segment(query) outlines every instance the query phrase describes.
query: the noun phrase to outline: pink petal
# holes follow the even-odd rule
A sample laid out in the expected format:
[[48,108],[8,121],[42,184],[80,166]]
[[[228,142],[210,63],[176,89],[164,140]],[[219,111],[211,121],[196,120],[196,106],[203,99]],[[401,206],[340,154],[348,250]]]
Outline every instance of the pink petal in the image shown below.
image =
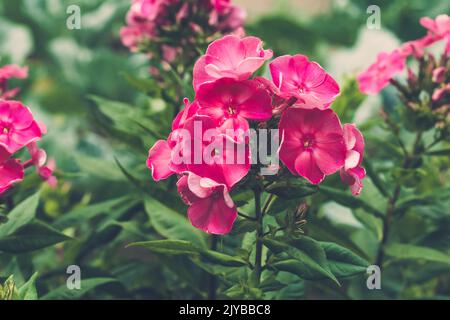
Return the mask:
[[359,164],[361,157],[360,153],[356,151],[352,150],[348,150],[346,155],[345,164],[345,170],[350,170],[348,169],[354,168],[359,165]]
[[312,153],[308,151],[303,151],[297,158],[295,162],[295,169],[297,173],[308,180],[313,184],[318,184],[324,180],[325,176],[324,174],[317,165],[313,157]]
[[0,194],[7,190],[15,183],[23,180],[24,174],[24,170],[22,166],[18,161],[14,159],[10,159],[0,165]]
[[155,144],[149,151],[149,155],[147,161],[147,167],[152,170],[152,178],[156,181],[160,180],[165,179],[174,173],[171,169],[169,165],[171,161],[171,149],[167,141],[163,140],[158,140]]
[[191,205],[188,210],[188,217],[193,226],[208,233],[217,234],[226,234],[230,232],[234,222],[237,217],[237,211],[235,207],[230,208],[227,204],[222,196],[218,197],[211,197],[198,200]]

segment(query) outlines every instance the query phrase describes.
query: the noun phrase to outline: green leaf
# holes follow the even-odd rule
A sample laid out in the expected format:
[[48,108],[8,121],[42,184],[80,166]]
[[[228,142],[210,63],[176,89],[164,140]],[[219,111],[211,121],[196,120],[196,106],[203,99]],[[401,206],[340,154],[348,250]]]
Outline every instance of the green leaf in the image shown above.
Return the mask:
[[442,263],[450,265],[450,256],[441,252],[431,248],[412,245],[406,244],[391,244],[386,249],[386,254],[390,256],[396,260],[423,260],[427,261],[432,262]]
[[35,221],[20,228],[15,232],[5,237],[0,238],[0,251],[16,254],[21,253],[28,252],[43,248],[71,239],[45,223],[35,220]]
[[133,75],[129,73],[124,72],[123,75],[127,82],[131,85],[138,90],[151,96],[155,96],[159,95],[160,89],[160,88],[156,82],[152,79],[144,78],[140,78]]
[[11,234],[21,227],[25,225],[31,221],[35,216],[36,212],[39,202],[39,193],[36,193],[23,201],[16,206],[8,215],[8,222],[4,224],[0,225],[0,238]]
[[201,256],[208,262],[225,266],[234,267],[238,267],[242,266],[247,265],[246,261],[239,257],[235,257],[222,253],[210,250],[206,250],[201,252]]
[[178,254],[199,254],[199,249],[193,246],[191,242],[183,240],[153,240],[151,241],[147,241],[131,243],[126,247],[137,246],[146,248],[156,253],[171,254],[177,255]]
[[384,213],[373,207],[369,204],[362,200],[344,191],[325,186],[321,186],[320,189],[321,192],[329,197],[336,202],[342,205],[352,208],[361,208],[374,215],[377,217],[382,218],[384,217]]
[[299,204],[299,200],[291,199],[286,199],[275,196],[273,200],[270,203],[266,212],[266,214],[271,215],[275,215],[279,213],[288,211],[289,210],[295,210],[298,208]]
[[182,240],[151,240],[153,241],[138,242],[130,244],[129,246],[141,246],[157,253],[176,255],[192,255],[199,256],[206,262],[232,267],[239,267],[247,264],[246,261],[239,257],[235,257],[222,253],[210,250],[207,250],[194,246],[191,242]]
[[278,270],[290,272],[295,274],[306,280],[313,280],[325,278],[329,278],[339,285],[338,281],[331,271],[327,263],[325,251],[318,242],[311,238],[302,235],[300,238],[289,241],[289,244],[277,240],[269,239],[264,239],[263,242],[270,250],[277,254],[284,254],[289,257],[286,259],[282,259],[270,265]]
[[49,292],[49,293],[42,297],[42,300],[73,300],[82,298],[85,294],[94,289],[103,285],[111,283],[118,282],[116,279],[110,278],[93,278],[89,279],[81,280],[81,289],[69,289],[66,284],[55,289]]
[[281,198],[288,199],[297,199],[306,197],[315,193],[318,191],[318,187],[310,184],[301,179],[295,178],[297,179],[291,179],[279,181],[272,184],[268,187],[266,191],[270,193],[274,194]]
[[334,243],[328,242],[320,242],[320,244],[325,251],[329,267],[331,271],[337,278],[353,276],[354,275],[365,272],[370,263],[358,256],[348,249]]
[[446,149],[431,151],[430,151],[425,154],[432,156],[448,156],[446,157],[450,156],[450,148]]
[[132,201],[128,195],[123,197],[114,199],[89,205],[79,208],[77,208],[65,214],[60,218],[53,223],[53,226],[59,229],[64,229],[68,227],[73,227],[78,225],[84,222],[86,222],[100,214],[104,213],[106,214],[112,211],[131,207],[127,204],[131,203],[134,205],[136,201]]
[[36,300],[38,299],[37,290],[36,292],[35,282],[37,278],[38,274],[36,271],[31,277],[23,286],[19,288],[19,299],[22,300]]
[[150,219],[152,225],[157,232],[168,239],[173,239],[190,241],[195,245],[201,248],[207,248],[204,235],[201,231],[193,227],[187,219],[155,199],[146,196],[144,203],[146,211]]
[[116,165],[104,160],[104,159],[101,160],[98,158],[77,154],[75,156],[75,160],[80,169],[80,171],[84,173],[94,177],[98,177],[105,180],[112,181],[123,181],[124,177],[122,173]]

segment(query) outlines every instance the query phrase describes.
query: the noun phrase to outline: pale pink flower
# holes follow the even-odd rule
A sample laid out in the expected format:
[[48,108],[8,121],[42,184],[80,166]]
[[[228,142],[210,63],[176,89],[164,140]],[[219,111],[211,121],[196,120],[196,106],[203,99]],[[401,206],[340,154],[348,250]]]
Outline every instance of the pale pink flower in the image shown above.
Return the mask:
[[437,41],[439,40],[436,36],[429,34],[425,36],[416,40],[409,41],[403,44],[402,45],[398,50],[405,58],[411,55],[415,56],[414,57],[419,59],[423,57],[425,48],[431,45]]
[[309,60],[306,56],[298,54],[293,56],[287,55],[276,58],[269,64],[273,82],[278,89],[282,97],[286,98],[294,97],[298,99],[294,106],[306,108],[312,108],[327,109],[339,94],[340,90],[336,81],[317,63]]
[[279,126],[280,131],[282,135],[282,140],[279,152],[280,159],[293,174],[302,176],[314,184],[318,184],[323,181],[326,175],[334,173],[344,166],[346,155],[346,148],[344,142],[343,131],[338,116],[330,109],[323,110],[317,109],[289,108],[282,114]]
[[369,94],[376,94],[389,84],[390,80],[398,73],[404,69],[406,57],[400,50],[397,49],[390,53],[383,52],[378,55],[377,61],[366,70],[360,74],[357,78],[359,84],[359,88],[361,92]]
[[15,88],[8,90],[7,85],[7,81],[12,78],[24,79],[24,78],[28,77],[28,67],[20,67],[16,65],[6,65],[0,68],[0,98],[5,100],[13,98],[20,90],[20,88]]
[[230,195],[226,186],[208,178],[201,177],[189,171],[187,175],[183,175],[179,180],[177,184],[178,190],[184,202],[189,205],[188,212],[188,218],[193,226],[208,233],[217,234],[226,234],[231,231],[233,224],[237,217],[237,210]]
[[246,37],[241,39],[233,35],[228,35],[211,43],[208,47],[206,54],[199,59],[194,66],[193,77],[193,84],[196,91],[202,84],[214,81],[221,78],[231,78],[237,80],[246,80],[258,69],[263,65],[265,61],[271,58],[273,54],[271,50],[264,50],[262,47],[262,42],[259,38],[253,37]]
[[28,144],[41,138],[42,134],[41,130],[37,122],[35,121],[31,112],[28,108],[17,101],[3,100],[5,101],[0,101],[0,146],[5,148],[8,152],[12,154]]
[[343,128],[345,145],[347,150],[344,168],[343,166],[340,171],[341,178],[344,183],[350,186],[353,195],[359,195],[363,187],[362,181],[366,174],[365,169],[361,165],[364,153],[364,139],[361,133],[354,124],[345,124]]
[[450,52],[450,17],[446,14],[442,14],[437,16],[434,20],[428,17],[424,17],[420,19],[420,24],[428,30],[430,34],[440,39],[444,39],[446,42],[446,53],[449,54]]

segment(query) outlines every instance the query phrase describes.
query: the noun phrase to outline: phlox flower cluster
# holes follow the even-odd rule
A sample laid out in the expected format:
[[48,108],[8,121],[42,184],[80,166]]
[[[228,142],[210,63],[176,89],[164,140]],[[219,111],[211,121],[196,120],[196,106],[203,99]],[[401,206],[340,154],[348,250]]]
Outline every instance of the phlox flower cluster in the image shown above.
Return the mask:
[[[276,152],[284,167],[296,176],[301,176],[313,184],[319,184],[329,175],[339,171],[343,182],[351,187],[352,193],[356,195],[360,193],[365,172],[361,165],[364,151],[364,138],[354,124],[342,125],[338,117],[330,107],[340,91],[338,84],[319,64],[300,54],[280,56],[270,62],[271,79],[254,75],[265,63],[273,58],[273,51],[264,49],[261,39],[254,37],[239,37],[235,35],[228,35],[211,43],[203,56],[198,59],[193,70],[193,85],[196,97],[191,103],[185,98],[185,107],[173,120],[172,131],[166,140],[160,140],[150,149],[147,164],[156,182],[176,174],[178,191],[182,199],[188,206],[188,217],[192,225],[208,233],[223,234],[229,233],[237,216],[237,210],[230,193],[235,188],[240,187],[244,179],[253,179],[255,174],[251,168],[258,165],[249,149],[249,141],[245,133],[255,128],[278,129],[280,144]],[[196,161],[196,157],[201,160],[205,154],[215,161]],[[240,158],[245,161],[229,161]]]

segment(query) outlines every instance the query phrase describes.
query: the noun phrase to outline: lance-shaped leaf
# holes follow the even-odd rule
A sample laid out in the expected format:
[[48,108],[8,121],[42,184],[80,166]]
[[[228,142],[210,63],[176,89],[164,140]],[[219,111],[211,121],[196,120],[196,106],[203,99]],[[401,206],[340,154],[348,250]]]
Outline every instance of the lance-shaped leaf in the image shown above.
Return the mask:
[[39,202],[39,193],[36,193],[23,201],[16,206],[7,216],[8,221],[4,224],[0,225],[0,238],[11,234],[21,227],[25,225],[34,219]]
[[16,254],[37,250],[43,248],[71,239],[67,236],[54,229],[45,223],[36,220],[31,223],[27,224],[8,236],[0,238],[0,251]]
[[330,242],[320,242],[320,244],[325,251],[327,259],[328,264],[332,273],[338,278],[351,276],[365,272],[369,264],[368,262],[352,252],[348,249],[337,244]]
[[271,251],[284,257],[271,264],[272,267],[281,271],[285,271],[293,273],[299,276],[303,279],[312,280],[328,278],[339,284],[338,281],[331,271],[328,265],[325,252],[320,243],[306,236],[301,236],[300,238],[292,240],[287,243],[272,239],[264,239],[263,242]]
[[157,232],[166,238],[190,241],[195,245],[202,248],[206,248],[206,244],[204,236],[198,229],[194,228],[186,218],[174,211],[157,200],[149,197],[147,197],[144,202],[146,211],[150,219],[152,225]]
[[321,186],[320,189],[321,192],[329,197],[339,204],[352,208],[361,208],[370,213],[371,213],[377,217],[381,218],[385,217],[383,213],[366,202],[344,191],[325,186]]
[[93,278],[89,279],[85,279],[80,281],[80,289],[69,289],[66,284],[63,285],[51,291],[40,299],[44,300],[73,300],[82,298],[86,294],[90,291],[96,288],[106,284],[118,282],[116,279],[110,278]]

